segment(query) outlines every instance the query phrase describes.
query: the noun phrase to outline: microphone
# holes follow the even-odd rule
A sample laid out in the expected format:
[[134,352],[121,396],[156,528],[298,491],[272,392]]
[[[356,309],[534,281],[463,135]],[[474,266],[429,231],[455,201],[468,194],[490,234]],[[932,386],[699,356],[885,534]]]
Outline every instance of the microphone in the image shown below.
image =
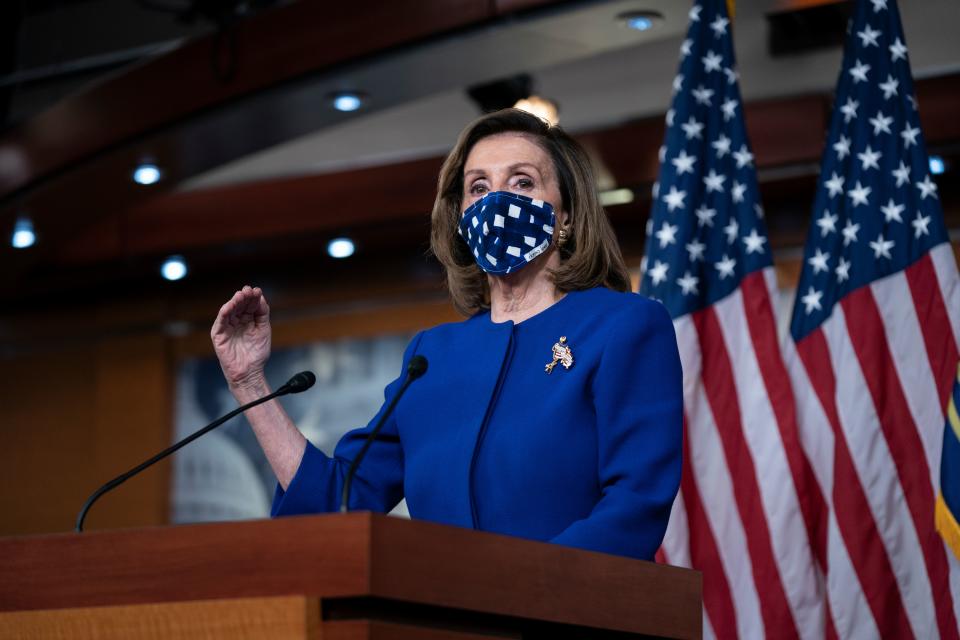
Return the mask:
[[103,495],[152,465],[248,409],[278,397],[307,390],[315,384],[316,378],[312,372],[306,371],[295,374],[287,383],[272,393],[237,408],[203,428],[188,436],[144,462],[123,474],[109,481],[98,489],[87,499],[77,517],[75,531],[79,533],[83,531],[83,524],[87,513],[93,504]]
[[392,413],[397,403],[412,382],[423,375],[427,371],[428,365],[427,359],[420,355],[414,355],[408,363],[406,377],[402,385],[393,398],[377,423],[366,439],[362,448],[354,458],[345,477],[341,498],[340,513],[347,513],[352,480],[356,474],[360,462],[366,454],[382,428],[386,420]]

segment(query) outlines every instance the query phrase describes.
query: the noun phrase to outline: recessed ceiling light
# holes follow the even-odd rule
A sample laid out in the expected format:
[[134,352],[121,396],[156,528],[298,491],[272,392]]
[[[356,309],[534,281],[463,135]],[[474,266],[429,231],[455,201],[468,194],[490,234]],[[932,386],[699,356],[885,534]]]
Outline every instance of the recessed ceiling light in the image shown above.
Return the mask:
[[155,164],[146,163],[138,166],[133,173],[133,180],[137,183],[143,185],[151,185],[156,183],[162,178],[162,172]]
[[522,110],[537,116],[548,123],[552,126],[556,126],[559,121],[559,112],[557,104],[550,100],[537,95],[532,95],[517,101],[514,105],[514,108]]
[[942,157],[937,155],[931,155],[929,158],[929,169],[931,174],[936,175],[940,175],[944,173],[946,169],[946,164]]
[[179,255],[174,255],[167,258],[161,266],[161,274],[166,280],[175,281],[182,279],[188,274],[188,268],[185,259]]
[[632,11],[619,14],[616,18],[620,23],[633,30],[643,32],[651,29],[658,25],[664,17],[658,13],[650,11]]
[[29,218],[21,217],[15,223],[14,229],[11,238],[11,244],[14,248],[21,249],[27,248],[33,246],[37,240],[32,222]]
[[337,238],[328,242],[327,250],[328,254],[334,258],[341,259],[349,257],[355,252],[355,246],[352,240],[348,238]]
[[600,204],[605,207],[630,203],[634,201],[634,193],[632,189],[622,188],[599,192]]
[[332,106],[337,110],[343,112],[352,112],[358,110],[363,106],[364,98],[361,94],[353,92],[340,92],[331,97]]

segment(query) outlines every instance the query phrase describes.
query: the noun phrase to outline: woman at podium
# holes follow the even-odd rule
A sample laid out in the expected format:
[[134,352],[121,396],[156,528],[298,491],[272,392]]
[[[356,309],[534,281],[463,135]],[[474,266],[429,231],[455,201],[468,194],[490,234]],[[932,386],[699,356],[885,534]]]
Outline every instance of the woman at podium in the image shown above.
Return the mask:
[[[431,248],[445,269],[451,301],[468,319],[423,330],[408,344],[400,371],[418,354],[429,361],[429,371],[409,387],[357,469],[349,508],[387,512],[405,497],[411,517],[649,560],[660,545],[679,484],[682,431],[682,376],[674,328],[663,305],[634,293],[614,233],[599,202],[589,160],[582,148],[560,129],[520,110],[506,110],[481,117],[465,129],[441,169],[432,217]],[[331,459],[306,440],[275,400],[250,410],[246,414],[279,481],[272,508],[273,516],[336,511],[348,467],[401,385],[403,375],[385,388],[385,405],[366,427],[345,434]],[[232,394],[241,404],[271,392],[263,374],[271,343],[269,307],[260,289],[245,286],[221,307],[210,334]]]

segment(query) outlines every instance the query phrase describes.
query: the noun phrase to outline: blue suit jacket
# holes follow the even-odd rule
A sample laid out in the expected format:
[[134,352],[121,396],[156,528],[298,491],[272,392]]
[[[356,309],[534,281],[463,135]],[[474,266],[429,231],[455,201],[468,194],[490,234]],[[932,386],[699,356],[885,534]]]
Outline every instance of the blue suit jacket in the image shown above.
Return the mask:
[[[418,334],[407,347],[401,372],[415,353],[429,359],[428,373],[412,384],[360,466],[352,488],[351,509],[388,511],[405,496],[412,517],[644,559],[651,558],[660,544],[679,485],[682,430],[682,374],[673,326],[664,306],[641,296],[599,288],[572,292],[545,311],[521,323],[492,323],[489,311],[459,323],[445,324]],[[365,428],[345,434],[331,459],[310,444],[286,493],[277,488],[272,515],[336,511],[346,469],[380,414]],[[549,375],[544,366],[552,360],[552,347],[564,335],[575,362],[569,370],[558,364]],[[386,387],[385,400],[394,397],[403,376]]]

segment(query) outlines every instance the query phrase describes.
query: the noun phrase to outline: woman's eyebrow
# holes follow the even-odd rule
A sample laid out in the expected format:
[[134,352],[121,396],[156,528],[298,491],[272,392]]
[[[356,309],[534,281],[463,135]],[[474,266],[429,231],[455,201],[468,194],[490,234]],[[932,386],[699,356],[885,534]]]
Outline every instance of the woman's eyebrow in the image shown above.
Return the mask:
[[[520,162],[507,166],[507,173],[512,173],[522,168],[530,168],[535,170],[538,174],[543,172],[542,171],[539,166],[528,162]],[[486,171],[482,169],[472,169],[464,172],[464,178],[466,178],[472,174],[486,175]]]

